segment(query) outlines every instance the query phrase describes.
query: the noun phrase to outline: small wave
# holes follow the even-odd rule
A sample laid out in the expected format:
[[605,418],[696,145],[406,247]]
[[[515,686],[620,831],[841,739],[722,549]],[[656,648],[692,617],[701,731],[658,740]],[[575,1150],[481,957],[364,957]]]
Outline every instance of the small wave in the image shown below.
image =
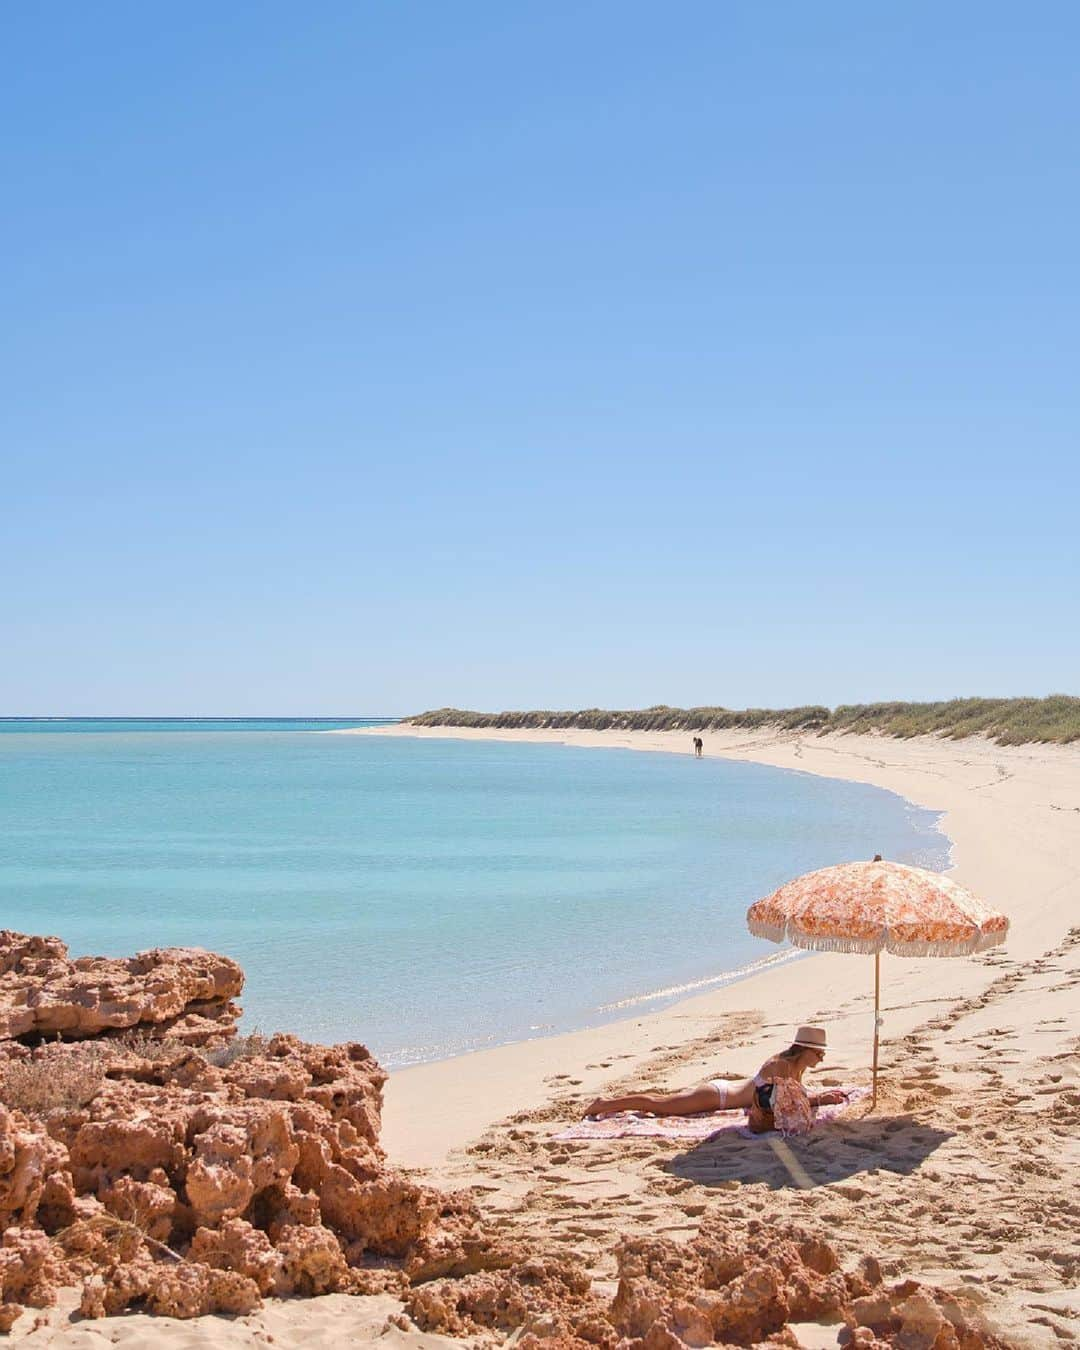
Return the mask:
[[616,1011],[641,1004],[691,993],[707,988],[731,983],[777,965],[783,964],[806,955],[804,951],[793,949],[762,958],[745,966],[687,983],[669,986],[655,991],[630,997],[599,1006],[597,1011],[602,1012]]
[[401,1047],[382,1052],[379,1058],[384,1067],[392,1070],[445,1060],[489,1048],[500,1043],[494,1033],[483,1036],[475,1036],[439,1043]]

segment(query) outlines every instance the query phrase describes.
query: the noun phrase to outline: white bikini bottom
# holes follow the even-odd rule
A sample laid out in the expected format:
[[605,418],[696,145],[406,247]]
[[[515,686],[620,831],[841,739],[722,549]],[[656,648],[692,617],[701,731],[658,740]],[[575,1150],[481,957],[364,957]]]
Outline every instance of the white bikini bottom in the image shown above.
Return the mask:
[[729,1090],[737,1088],[741,1085],[741,1080],[737,1081],[717,1080],[710,1080],[707,1085],[715,1089],[719,1095],[719,1104],[717,1109],[723,1110],[727,1109]]

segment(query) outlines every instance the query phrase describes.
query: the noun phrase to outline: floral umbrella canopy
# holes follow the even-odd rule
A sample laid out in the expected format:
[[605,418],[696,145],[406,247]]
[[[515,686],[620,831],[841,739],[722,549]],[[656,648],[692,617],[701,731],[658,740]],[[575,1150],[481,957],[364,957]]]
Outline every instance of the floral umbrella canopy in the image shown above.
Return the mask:
[[871,862],[846,863],[818,870],[791,881],[749,908],[746,921],[753,935],[814,950],[871,954],[875,955],[875,1018],[873,1064],[873,1093],[876,1100],[880,1014],[880,952],[887,951],[900,956],[964,956],[1004,942],[1010,921],[950,878],[918,868],[875,859]]

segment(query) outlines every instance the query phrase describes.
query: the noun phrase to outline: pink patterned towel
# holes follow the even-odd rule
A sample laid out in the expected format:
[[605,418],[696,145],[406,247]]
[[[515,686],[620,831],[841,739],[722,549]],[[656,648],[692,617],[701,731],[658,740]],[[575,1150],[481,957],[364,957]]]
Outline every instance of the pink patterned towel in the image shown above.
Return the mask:
[[[554,1136],[556,1140],[607,1140],[632,1137],[658,1137],[677,1141],[700,1142],[722,1133],[733,1133],[749,1139],[762,1137],[750,1132],[746,1125],[746,1112],[740,1109],[683,1116],[660,1117],[633,1112],[625,1112],[602,1118],[588,1118],[572,1125]],[[848,1102],[820,1107],[815,1111],[815,1123],[819,1124],[840,1118],[848,1106],[869,1096],[869,1089],[864,1087],[845,1088],[849,1095]]]

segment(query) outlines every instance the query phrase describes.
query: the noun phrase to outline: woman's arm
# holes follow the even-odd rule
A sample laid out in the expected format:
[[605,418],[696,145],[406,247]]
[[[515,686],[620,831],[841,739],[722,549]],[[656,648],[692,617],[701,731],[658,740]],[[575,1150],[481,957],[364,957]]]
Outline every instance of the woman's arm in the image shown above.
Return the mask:
[[838,1104],[848,1101],[847,1093],[838,1089],[831,1089],[824,1092],[809,1094],[810,1103],[814,1107],[831,1104]]

